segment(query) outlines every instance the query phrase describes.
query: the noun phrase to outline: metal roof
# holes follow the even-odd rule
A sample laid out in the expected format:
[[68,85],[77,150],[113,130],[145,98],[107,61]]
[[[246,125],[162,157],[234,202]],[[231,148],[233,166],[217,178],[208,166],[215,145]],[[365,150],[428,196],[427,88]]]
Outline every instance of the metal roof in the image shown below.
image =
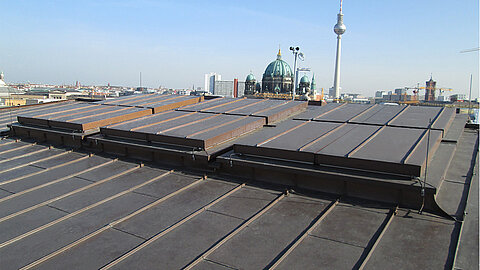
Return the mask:
[[[82,138],[82,149],[67,148],[69,134],[25,125],[21,141],[16,136],[0,140],[0,264],[4,269],[31,268],[89,269],[93,268],[142,269],[260,269],[351,269],[430,269],[447,268],[476,269],[478,265],[478,180],[478,154],[478,130],[464,129],[464,117],[456,115],[447,129],[436,128],[442,135],[428,168],[425,207],[422,213],[418,212],[421,186],[418,182],[400,175],[351,170],[343,167],[328,167],[291,160],[271,159],[267,157],[231,155],[235,145],[260,137],[265,127],[207,150],[193,151],[174,146],[124,137],[105,137],[100,133]],[[276,124],[277,128],[299,122],[338,126],[342,123],[294,120],[290,118]],[[111,126],[125,127],[125,131],[135,128],[136,120]],[[172,112],[162,114],[198,114],[202,112]],[[367,126],[373,129],[386,125],[383,121],[379,124]],[[144,163],[132,157],[153,161]],[[350,127],[354,123],[345,123],[343,127]],[[55,142],[64,145],[52,147]],[[437,118],[443,114],[437,110]]]
[[[353,268],[365,264],[365,268],[442,268],[452,262],[450,257],[454,251],[457,222],[427,213],[421,215],[410,209],[395,209],[395,205],[297,190],[285,196],[280,185],[260,185],[231,178],[153,166],[96,155],[5,139],[1,141],[0,152],[2,170],[0,174],[0,262],[5,270],[28,266],[47,269],[56,268],[70,269],[110,267],[124,269],[149,269],[154,268],[173,269],[195,266],[191,268],[257,269],[274,266],[283,269]],[[460,180],[455,173],[469,168],[459,161],[448,170],[449,178]],[[465,218],[465,224],[478,223],[478,214],[474,210]],[[466,268],[474,265],[469,256],[459,261]],[[473,189],[469,200],[478,200],[478,189]],[[466,147],[456,155],[469,155],[473,150]],[[467,248],[460,248],[461,254],[471,251]],[[466,135],[464,140],[473,139],[473,135]],[[471,241],[472,236],[459,242]],[[468,183],[452,183],[462,186]],[[473,202],[470,207],[479,207]]]
[[152,94],[150,95],[128,96],[116,100],[102,101],[93,103],[85,102],[78,102],[62,106],[57,106],[45,111],[39,112],[37,110],[24,112],[22,111],[17,117],[19,123],[29,125],[63,129],[79,132],[87,132],[103,126],[117,123],[173,109],[186,105],[194,104],[204,99],[203,97],[172,95],[162,95]]
[[7,125],[10,125],[17,122],[17,115],[20,113],[30,113],[35,111],[40,112],[52,109],[51,105],[55,107],[60,107],[71,103],[71,101],[59,101],[50,103],[30,105],[17,107],[5,107],[0,110],[0,133],[8,133],[9,129]]

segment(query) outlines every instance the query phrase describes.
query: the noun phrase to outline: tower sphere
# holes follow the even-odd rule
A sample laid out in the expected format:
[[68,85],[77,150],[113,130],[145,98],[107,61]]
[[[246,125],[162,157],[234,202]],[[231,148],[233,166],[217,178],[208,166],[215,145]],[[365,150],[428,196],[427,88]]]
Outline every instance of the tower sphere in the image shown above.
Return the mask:
[[336,24],[334,28],[334,32],[338,35],[340,35],[344,34],[346,30],[346,26],[343,24]]
[[338,14],[337,23],[334,27],[334,31],[337,35],[341,35],[345,33],[346,29],[346,27],[343,23],[343,14]]

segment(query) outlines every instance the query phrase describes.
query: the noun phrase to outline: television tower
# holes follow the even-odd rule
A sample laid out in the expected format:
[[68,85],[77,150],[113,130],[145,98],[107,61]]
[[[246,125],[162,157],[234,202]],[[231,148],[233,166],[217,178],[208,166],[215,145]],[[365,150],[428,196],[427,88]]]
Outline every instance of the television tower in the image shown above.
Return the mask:
[[344,34],[346,30],[346,26],[343,23],[342,4],[343,0],[340,0],[340,10],[338,15],[337,13],[337,22],[335,26],[334,27],[334,31],[337,35],[337,48],[336,55],[335,72],[334,81],[335,99],[339,99],[340,97],[339,85],[340,79],[340,67],[341,45],[341,40],[342,34]]

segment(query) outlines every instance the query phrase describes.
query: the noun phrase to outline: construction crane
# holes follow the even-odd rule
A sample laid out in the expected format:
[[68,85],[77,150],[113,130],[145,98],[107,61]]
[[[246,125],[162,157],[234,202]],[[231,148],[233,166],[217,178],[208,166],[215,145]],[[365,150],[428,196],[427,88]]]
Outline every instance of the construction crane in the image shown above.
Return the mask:
[[425,90],[433,90],[433,94],[435,97],[435,92],[438,91],[439,91],[439,96],[443,96],[443,93],[446,91],[451,91],[454,89],[450,88],[445,88],[429,87],[419,87],[419,91],[420,89]]
[[[418,94],[420,89],[417,83],[417,87],[406,87],[402,88],[406,91],[403,94],[403,100],[400,102],[403,104],[417,104],[419,103],[419,99]],[[407,101],[407,91],[412,89],[415,96],[415,98],[409,101]]]
[[460,51],[460,53],[464,53],[471,52],[479,51],[480,49],[480,47],[476,47],[478,48],[473,48]]
[[[441,97],[445,91],[451,91],[454,89],[450,88],[440,88],[434,87],[436,88],[429,87],[431,88],[424,87],[420,87],[418,83],[416,87],[403,87],[405,88],[402,88],[406,90],[404,94],[403,93],[402,103],[408,104],[407,103],[411,104],[415,104],[419,102],[419,94],[420,90],[431,89],[434,91],[439,91]],[[409,90],[413,90],[413,92],[416,98],[413,100],[409,101],[408,102],[406,97],[407,93],[405,93]]]

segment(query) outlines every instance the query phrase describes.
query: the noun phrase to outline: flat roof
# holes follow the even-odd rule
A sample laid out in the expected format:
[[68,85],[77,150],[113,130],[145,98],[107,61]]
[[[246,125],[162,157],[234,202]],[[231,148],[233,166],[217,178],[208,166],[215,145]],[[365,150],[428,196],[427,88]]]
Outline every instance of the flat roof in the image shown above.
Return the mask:
[[[431,269],[446,268],[477,269],[478,263],[478,130],[466,129],[463,116],[456,115],[438,143],[438,148],[430,162],[425,187],[422,178],[413,180],[400,175],[377,173],[252,156],[231,155],[235,144],[259,133],[245,134],[210,151],[219,151],[219,155],[208,160],[201,157],[209,151],[194,152],[170,146],[127,139],[103,138],[101,133],[83,137],[81,150],[66,146],[68,134],[25,126],[29,136],[11,136],[0,140],[0,263],[4,269],[54,268],[187,269],[325,269],[366,268]],[[296,120],[292,117],[281,123],[296,121],[308,123],[317,121]],[[420,192],[423,187],[427,196],[422,204]],[[59,140],[64,145],[50,146]]]
[[68,104],[72,103],[72,101],[61,101],[49,102],[47,103],[30,105],[15,107],[9,107],[1,108],[0,113],[0,132],[4,135],[8,133],[10,129],[7,125],[11,125],[12,124],[17,123],[17,115],[21,113],[29,113],[37,111],[39,113],[53,108],[50,106],[59,107]]
[[[411,209],[396,208],[395,205],[301,190],[292,190],[286,195],[284,186],[263,184],[212,174],[161,167],[105,156],[85,153],[4,138],[0,144],[0,259],[4,269],[29,268],[109,268],[150,269],[160,266],[165,269],[192,268],[256,269],[275,266],[281,269],[303,268],[352,268],[364,265],[368,268],[441,268],[452,263],[451,258],[456,239],[452,238],[458,226],[456,221],[426,213],[420,214]],[[461,244],[478,249],[478,241],[471,243],[475,236],[474,223],[478,221],[478,205],[471,203],[468,209],[477,208],[466,216],[465,224],[472,235],[466,239],[461,235],[459,262],[464,270],[478,262],[478,256],[467,256],[472,251]],[[450,167],[448,179],[456,178],[456,172],[466,168],[463,163],[459,162]],[[472,189],[468,200],[478,200],[478,189]],[[450,189],[468,184],[452,181]],[[466,147],[458,156],[472,151]]]

